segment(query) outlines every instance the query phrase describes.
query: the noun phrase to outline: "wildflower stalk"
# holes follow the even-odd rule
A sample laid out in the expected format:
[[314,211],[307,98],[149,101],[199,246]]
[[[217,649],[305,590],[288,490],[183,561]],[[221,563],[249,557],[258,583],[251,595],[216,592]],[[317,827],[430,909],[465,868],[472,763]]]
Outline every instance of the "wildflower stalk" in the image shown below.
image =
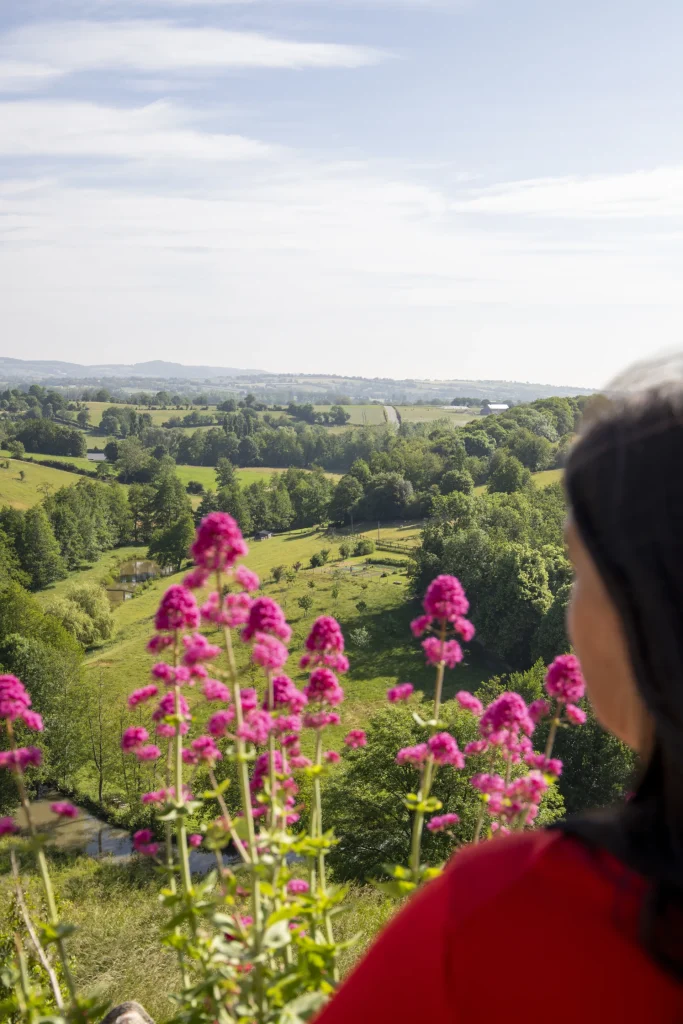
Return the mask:
[[[269,783],[270,787],[270,800],[269,821],[271,829],[275,829],[277,825],[276,779],[275,754],[275,737],[271,731],[268,737]],[[272,714],[274,710],[274,698],[273,675],[271,671],[267,671],[266,675],[267,681],[267,700],[269,713]]]
[[[177,892],[177,888],[172,841],[172,824],[167,820],[164,824],[165,840],[165,863],[169,881],[169,889],[174,896]],[[166,793],[171,788],[171,781],[173,754],[173,740],[168,738],[165,777]],[[182,950],[178,948],[178,962],[184,988],[189,986],[189,976],[186,968],[184,956]],[[176,936],[180,934],[179,929],[175,927],[174,932]]]
[[219,784],[214,772],[213,768],[209,768],[209,778],[216,794],[217,800],[224,820],[233,842],[241,857],[245,864],[251,863],[250,856],[243,843],[236,831],[233,821],[224,798],[222,794],[219,790]]
[[[411,844],[411,853],[410,864],[413,875],[413,879],[416,884],[419,880],[421,860],[421,846],[424,824],[425,812],[417,809],[414,814]],[[437,666],[434,700],[432,733],[437,731],[441,704],[445,671],[445,661],[442,657]],[[427,761],[422,772],[420,786],[417,794],[419,803],[424,803],[429,797],[434,774],[434,759],[431,755]],[[440,638],[442,652],[446,637],[447,621],[441,619]]]
[[[323,755],[323,731],[320,727],[316,732],[315,756],[314,761],[315,771],[313,785],[313,805],[311,819],[311,833],[313,837],[322,840],[323,834],[321,787],[320,781]],[[325,851],[320,847],[317,856],[317,884],[323,898],[327,899],[327,891],[325,861]],[[334,945],[334,936],[332,920],[327,908],[323,913],[323,919],[326,939],[329,945]],[[336,983],[339,979],[337,964],[335,959],[333,969],[333,979]]]
[[22,943],[19,935],[15,933],[14,937],[14,941],[19,969],[19,991],[17,995],[20,1010],[22,1017],[26,1019],[32,1024],[36,1019],[36,1013],[35,1009],[29,1009],[31,1000],[30,989],[30,982],[27,969],[25,955]]
[[[192,896],[192,886],[187,839],[187,831],[184,812],[185,799],[183,788],[183,743],[181,727],[181,693],[180,686],[176,683],[174,687],[174,707],[176,723],[175,758],[175,799],[179,809],[177,835],[177,841],[182,881],[186,896]],[[176,629],[174,645],[174,668],[178,667],[178,632]]]
[[45,950],[41,944],[30,917],[23,893],[16,855],[14,850],[10,850],[11,869],[14,880],[17,903],[27,932],[39,959],[48,977],[57,1008],[62,1010],[64,1006],[62,994],[55,971]]
[[563,707],[562,703],[558,701],[555,707],[555,712],[552,718],[546,744],[544,755],[546,758],[550,758],[559,725]]
[[[257,1005],[257,1020],[263,1020],[266,1013],[265,995],[263,980],[263,968],[260,962],[263,936],[263,915],[261,903],[261,886],[258,872],[259,858],[256,841],[247,761],[246,744],[239,734],[243,725],[240,685],[230,629],[225,625],[223,630],[235,711],[236,733],[235,743],[237,755],[238,779],[247,835],[247,847],[251,872],[251,905],[254,934],[254,957],[256,961],[254,968],[254,987]],[[221,573],[217,572],[217,592],[222,595],[222,582]]]
[[[37,861],[45,895],[50,925],[58,932],[60,926],[60,922],[46,858],[39,841],[31,813],[30,803],[20,767],[15,764],[13,771],[20,798],[22,808],[25,814]],[[76,990],[70,968],[63,938],[59,935],[55,940],[63,968],[65,980],[72,1002],[76,1003],[77,997]],[[14,752],[18,749],[11,720],[7,718],[6,723],[10,747]]]

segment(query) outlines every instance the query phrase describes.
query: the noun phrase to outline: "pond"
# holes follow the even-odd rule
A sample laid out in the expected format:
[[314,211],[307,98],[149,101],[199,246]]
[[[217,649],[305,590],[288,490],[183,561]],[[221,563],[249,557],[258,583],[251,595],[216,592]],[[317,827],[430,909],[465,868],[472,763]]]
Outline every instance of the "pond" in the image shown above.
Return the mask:
[[[50,804],[64,797],[57,793],[31,802],[31,816],[39,831],[50,836],[50,844],[63,851],[86,855],[96,858],[111,857],[118,862],[125,862],[133,856],[132,837],[129,832],[106,823],[83,808],[79,808],[79,816],[74,819],[60,818],[50,810]],[[190,853],[190,866],[194,873],[204,874],[216,865],[214,853],[193,849]],[[21,828],[25,830],[27,823],[23,810],[17,809],[15,819]]]

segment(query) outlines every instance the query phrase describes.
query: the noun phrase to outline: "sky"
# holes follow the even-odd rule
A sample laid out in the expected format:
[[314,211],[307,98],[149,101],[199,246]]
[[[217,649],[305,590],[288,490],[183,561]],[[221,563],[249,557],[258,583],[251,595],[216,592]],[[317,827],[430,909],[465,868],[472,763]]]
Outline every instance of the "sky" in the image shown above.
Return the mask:
[[503,379],[599,387],[631,361],[683,346],[683,60],[683,4],[676,0],[23,0],[0,6],[0,355],[95,363],[166,359],[195,364],[392,377]]

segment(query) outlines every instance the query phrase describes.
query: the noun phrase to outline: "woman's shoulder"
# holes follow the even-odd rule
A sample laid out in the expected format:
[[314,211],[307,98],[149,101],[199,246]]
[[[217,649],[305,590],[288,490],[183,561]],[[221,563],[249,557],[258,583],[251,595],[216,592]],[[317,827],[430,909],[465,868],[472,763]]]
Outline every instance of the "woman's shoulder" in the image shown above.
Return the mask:
[[623,891],[632,889],[634,894],[641,889],[641,881],[608,855],[594,850],[559,830],[538,830],[497,837],[490,841],[465,847],[453,857],[445,873],[444,882],[448,892],[456,901],[457,910],[452,919],[461,922],[471,915],[480,913],[485,904],[503,905],[505,898],[526,901],[528,905],[544,905],[550,896],[556,908],[566,906],[576,912],[577,906],[574,898],[580,894],[580,906],[594,912],[609,904],[617,886]]

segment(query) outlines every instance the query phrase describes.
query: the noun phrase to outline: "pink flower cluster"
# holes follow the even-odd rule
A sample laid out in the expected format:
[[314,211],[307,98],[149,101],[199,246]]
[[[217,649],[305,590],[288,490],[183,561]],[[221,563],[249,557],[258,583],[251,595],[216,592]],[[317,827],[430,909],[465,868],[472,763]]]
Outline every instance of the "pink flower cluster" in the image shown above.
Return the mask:
[[481,716],[479,723],[479,731],[484,743],[475,741],[476,745],[470,744],[466,749],[466,753],[481,753],[490,745],[501,749],[504,755],[516,763],[523,757],[532,752],[532,746],[528,737],[533,733],[535,726],[522,697],[517,693],[506,691],[489,704]]
[[191,552],[196,565],[208,577],[209,573],[218,571],[222,572],[233,567],[238,559],[248,554],[248,547],[243,538],[237,522],[228,514],[220,512],[213,512],[206,516],[199,525],[194,542],[191,547]]
[[462,586],[456,577],[448,575],[440,575],[430,583],[423,601],[424,614],[411,622],[411,628],[415,636],[421,636],[436,620],[442,623],[448,623],[467,643],[473,638],[475,630],[471,622],[465,618],[470,606]]
[[37,767],[41,764],[42,758],[42,753],[38,748],[32,747],[22,747],[17,749],[0,752],[0,768],[4,768],[15,771],[23,772],[27,767],[32,766]]
[[249,616],[252,600],[247,593],[227,593],[222,600],[217,592],[211,592],[200,610],[201,618],[205,623],[225,626],[229,628],[237,628],[247,623]]
[[551,696],[562,702],[574,704],[584,696],[585,690],[585,684],[578,659],[574,655],[567,654],[556,657],[547,670],[545,681],[546,692]]
[[358,749],[367,745],[367,739],[365,731],[358,729],[353,729],[345,736],[344,741],[345,745],[351,749]]
[[58,801],[50,804],[50,808],[52,812],[60,817],[71,819],[75,819],[79,813],[78,809],[74,805],[67,801]]
[[29,710],[31,706],[31,698],[20,680],[13,674],[0,675],[0,717],[12,722],[18,719],[22,720],[27,727],[33,731],[43,731],[43,724],[41,716],[36,712]]
[[265,596],[259,597],[252,601],[246,626],[242,631],[242,638],[246,643],[259,634],[266,634],[277,637],[286,642],[291,638],[291,628],[287,623],[282,609],[274,599]]
[[134,833],[133,840],[133,847],[135,851],[141,855],[155,857],[159,851],[159,844],[153,841],[153,833],[148,829],[142,829]]
[[348,659],[344,654],[345,643],[341,628],[337,620],[330,616],[322,616],[316,619],[306,640],[305,645],[307,653],[303,655],[300,661],[300,666],[305,669],[319,666],[329,668],[340,674],[347,672],[349,667]]
[[317,668],[311,673],[308,684],[304,688],[304,693],[309,703],[325,703],[331,706],[336,706],[344,700],[344,692],[333,672],[327,668]]
[[390,688],[387,692],[387,698],[390,703],[396,703],[408,700],[415,690],[411,683],[407,682]]
[[477,717],[481,715],[483,711],[483,705],[475,696],[467,691],[460,691],[456,694],[455,698],[458,703],[464,710],[468,710]]
[[179,584],[174,584],[165,591],[155,617],[155,628],[160,632],[171,632],[184,629],[196,629],[199,625],[199,611],[193,594],[185,587]]
[[446,813],[446,814],[432,817],[426,824],[427,829],[432,833],[444,831],[451,826],[457,824],[460,820],[459,816],[455,813]]
[[134,753],[139,760],[156,760],[161,756],[161,752],[157,746],[153,745],[146,745],[149,735],[146,729],[141,726],[131,726],[124,731],[121,738],[121,748],[124,753]]

